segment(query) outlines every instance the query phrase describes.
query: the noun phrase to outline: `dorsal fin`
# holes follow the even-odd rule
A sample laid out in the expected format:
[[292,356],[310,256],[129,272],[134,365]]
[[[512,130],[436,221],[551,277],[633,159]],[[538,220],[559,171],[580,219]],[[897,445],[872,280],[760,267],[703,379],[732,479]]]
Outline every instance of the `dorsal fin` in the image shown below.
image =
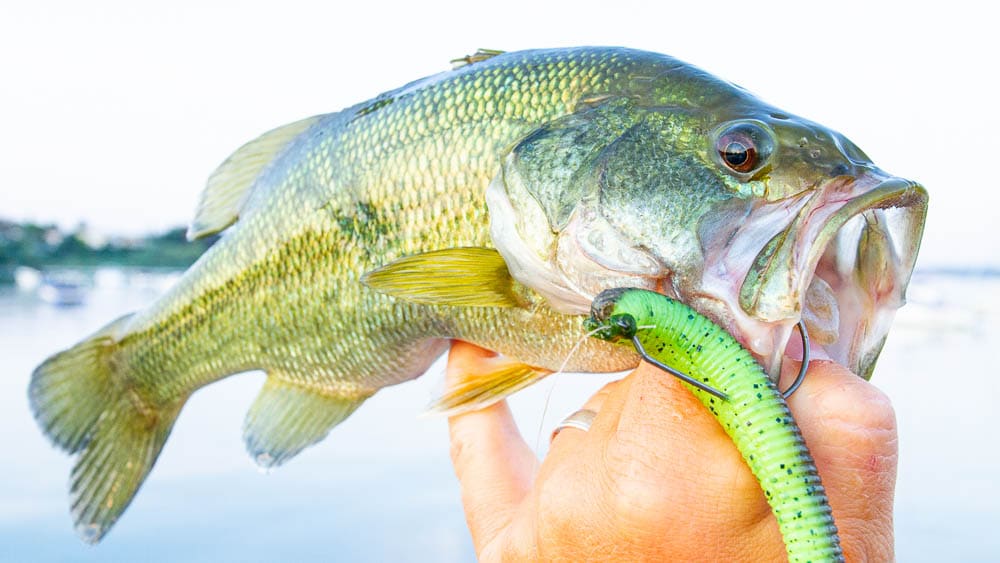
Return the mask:
[[195,217],[188,229],[187,238],[193,240],[222,231],[237,220],[248,197],[255,180],[267,164],[296,137],[316,122],[321,116],[314,116],[272,130],[243,145],[224,161],[210,176],[201,197]]

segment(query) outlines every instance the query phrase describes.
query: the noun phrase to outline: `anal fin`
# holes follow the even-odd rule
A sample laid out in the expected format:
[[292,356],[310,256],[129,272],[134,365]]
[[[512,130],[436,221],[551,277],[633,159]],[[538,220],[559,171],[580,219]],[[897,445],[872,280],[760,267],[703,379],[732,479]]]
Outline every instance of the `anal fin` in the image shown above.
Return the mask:
[[487,407],[494,404],[542,379],[553,372],[505,358],[494,358],[483,363],[484,371],[465,374],[457,380],[450,382],[442,397],[431,404],[429,411],[450,416]]
[[264,468],[276,467],[293,457],[305,448],[322,440],[330,430],[349,416],[371,395],[344,397],[333,392],[312,388],[286,380],[270,373],[262,389],[248,413],[244,425],[244,439],[247,450],[257,464]]

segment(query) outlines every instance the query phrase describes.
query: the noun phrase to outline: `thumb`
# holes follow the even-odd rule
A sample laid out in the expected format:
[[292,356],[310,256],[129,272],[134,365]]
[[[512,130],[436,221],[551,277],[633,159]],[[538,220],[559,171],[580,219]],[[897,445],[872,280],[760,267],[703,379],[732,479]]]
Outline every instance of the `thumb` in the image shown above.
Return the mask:
[[887,396],[871,384],[838,364],[826,361],[815,361],[810,364],[809,373],[801,389],[789,399],[789,405],[800,427],[823,480],[847,559],[891,560],[893,541],[892,509],[898,458],[897,428],[894,411]]

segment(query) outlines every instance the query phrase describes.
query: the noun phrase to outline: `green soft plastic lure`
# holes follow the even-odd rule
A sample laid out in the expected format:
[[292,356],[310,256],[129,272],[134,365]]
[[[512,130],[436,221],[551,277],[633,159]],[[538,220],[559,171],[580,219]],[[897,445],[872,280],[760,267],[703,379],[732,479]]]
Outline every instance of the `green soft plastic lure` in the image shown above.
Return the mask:
[[634,336],[646,351],[659,361],[691,376],[725,395],[725,400],[704,389],[687,384],[724,428],[759,482],[777,520],[790,561],[844,561],[831,509],[814,463],[783,396],[751,354],[723,329],[688,306],[661,294],[639,289],[613,289],[602,292],[593,302],[591,317],[584,323],[599,339],[632,344]]

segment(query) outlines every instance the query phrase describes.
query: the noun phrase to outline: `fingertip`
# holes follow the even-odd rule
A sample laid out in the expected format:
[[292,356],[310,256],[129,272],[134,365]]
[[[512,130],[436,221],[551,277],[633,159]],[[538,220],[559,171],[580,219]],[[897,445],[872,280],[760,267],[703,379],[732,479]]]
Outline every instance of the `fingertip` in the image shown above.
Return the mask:
[[475,369],[479,364],[485,360],[495,357],[496,353],[467,342],[453,339],[447,360],[446,378],[450,380]]
[[805,416],[825,421],[829,423],[833,422],[870,432],[896,432],[896,423],[895,412],[889,397],[873,384],[855,375],[845,367],[831,361],[812,361],[803,388],[789,399],[789,405],[793,412],[802,410]]
[[[501,401],[485,408],[456,414],[449,417],[449,426],[451,438],[451,457],[459,478],[463,478],[466,467],[476,467],[480,458],[489,457],[506,453],[512,448],[519,449],[527,447],[520,434],[506,401]],[[465,342],[455,341],[449,354],[445,376],[450,380],[459,378],[480,368],[484,362],[496,356],[493,352]]]

